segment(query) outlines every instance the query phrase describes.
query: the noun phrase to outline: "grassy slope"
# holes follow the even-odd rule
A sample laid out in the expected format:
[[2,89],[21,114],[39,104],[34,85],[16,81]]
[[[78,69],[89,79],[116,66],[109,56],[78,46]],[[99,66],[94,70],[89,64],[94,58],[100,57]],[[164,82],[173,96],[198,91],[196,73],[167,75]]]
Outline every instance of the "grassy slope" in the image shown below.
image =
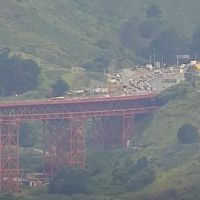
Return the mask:
[[[192,0],[189,2],[186,0],[171,0],[164,2],[161,0],[123,0],[100,0],[47,0],[2,0],[0,3],[0,50],[4,47],[9,47],[18,52],[25,52],[24,57],[30,57],[37,61],[45,70],[43,74],[44,80],[41,84],[49,85],[49,81],[56,80],[48,77],[48,76],[58,77],[62,75],[71,85],[74,81],[73,74],[71,74],[65,69],[72,66],[79,66],[92,60],[97,57],[106,56],[112,60],[112,58],[122,54],[122,49],[119,43],[118,32],[122,23],[132,18],[141,21],[145,19],[146,8],[152,3],[158,3],[163,14],[163,21],[176,27],[178,31],[190,39],[193,31],[199,20],[199,14],[198,9],[200,4],[198,0]],[[111,45],[106,49],[100,48],[97,43],[103,40],[110,41]]]
[[200,102],[200,93],[197,91],[192,91],[168,103],[153,115],[149,119],[148,124],[146,121],[144,130],[142,131],[137,144],[147,146],[139,150],[130,150],[126,151],[120,150],[113,152],[93,156],[99,159],[89,160],[95,166],[99,166],[100,171],[94,179],[94,186],[98,186],[97,193],[110,194],[115,194],[120,191],[120,188],[113,188],[111,175],[113,170],[116,166],[116,163],[122,163],[131,158],[135,163],[139,158],[147,157],[150,165],[154,168],[156,175],[156,179],[152,184],[137,192],[131,192],[124,194],[122,198],[131,199],[139,199],[143,195],[152,195],[161,194],[167,191],[175,190],[182,195],[186,191],[195,186],[199,186],[200,176],[197,175],[200,173],[200,145],[198,142],[194,144],[179,144],[177,137],[177,130],[185,123],[190,123],[200,129],[200,124],[199,126],[200,119],[199,114],[200,110],[199,106]]
[[83,13],[78,9],[73,1],[55,1],[51,0],[47,1],[19,1],[21,2],[13,0],[1,2],[0,14],[1,18],[0,22],[1,26],[0,35],[1,33],[0,41],[0,45],[5,46],[11,46],[22,47],[33,53],[35,52],[37,56],[41,56],[42,58],[51,60],[56,62],[56,57],[50,58],[55,54],[59,54],[58,59],[63,59],[65,56],[67,59],[66,63],[80,64],[84,60],[93,58],[100,51],[93,45],[97,38],[105,37],[109,31],[108,27],[105,29],[103,24],[99,26],[96,18],[87,13]]
[[154,182],[150,187],[146,188],[143,192],[155,193],[161,191],[172,189],[176,189],[180,190],[184,188],[187,188],[199,183],[200,179],[199,172],[200,161],[199,157],[200,147],[199,143],[189,145],[189,144],[182,145],[178,144],[177,136],[177,132],[180,127],[185,123],[190,123],[200,129],[199,123],[200,119],[199,114],[200,110],[199,106],[200,102],[200,93],[197,91],[192,91],[175,100],[171,101],[154,114],[141,134],[139,138],[138,144],[143,145],[149,146],[142,150],[152,162],[156,170],[157,176],[156,180]]
[[56,63],[64,65],[76,65],[81,64],[103,53],[103,50],[95,45],[96,41],[103,39],[108,39],[113,41],[113,48],[110,54],[117,54],[119,45],[118,44],[116,31],[122,22],[133,17],[139,19],[145,17],[145,10],[150,3],[155,2],[159,4],[162,11],[164,20],[174,25],[183,34],[190,36],[194,28],[194,25],[198,23],[199,15],[198,9],[200,4],[198,0],[192,0],[189,2],[185,0],[179,0],[175,1],[171,0],[164,2],[160,0],[146,0],[141,2],[140,0],[127,0],[123,1],[117,0],[102,1],[96,0],[60,0],[56,1],[52,0],[8,0],[10,1],[2,0],[0,8],[0,46],[18,47],[52,63]]
[[140,142],[145,144],[152,144],[157,147],[161,146],[170,145],[177,143],[176,135],[179,128],[185,123],[190,123],[199,128],[200,117],[199,114],[200,110],[199,106],[200,102],[200,95],[196,90],[193,94],[193,92],[176,100],[173,100],[169,102],[163,107],[154,115],[151,117],[153,117],[151,123],[146,130],[145,130],[140,138]]
[[[0,4],[0,46],[22,47],[24,49],[34,55],[55,62],[56,58],[51,55],[58,54],[66,56],[64,59],[66,65],[71,64],[79,64],[88,60],[103,52],[94,45],[97,40],[108,38],[114,35],[120,23],[128,18],[139,16],[144,17],[144,10],[150,2],[161,2],[160,6],[166,21],[173,23],[182,33],[190,36],[194,27],[198,23],[199,13],[198,11],[200,3],[196,0],[192,0],[189,2],[185,0],[169,0],[165,2],[160,0],[154,1],[146,0],[141,4],[141,0],[124,0],[122,5],[120,0],[101,1],[81,0],[72,1],[68,0],[61,0],[57,1],[35,0],[20,1],[14,0],[3,0]],[[200,93],[190,93],[183,98],[170,102],[163,108],[153,116],[147,127],[143,132],[139,140],[139,144],[146,144],[150,146],[132,155],[134,160],[146,155],[152,162],[156,169],[157,177],[154,183],[149,187],[141,192],[150,193],[172,188],[183,188],[195,184],[200,178],[195,175],[199,173],[199,167],[200,163],[199,156],[199,145],[187,145],[177,146],[177,141],[176,134],[178,129],[183,123],[188,122],[193,124],[199,128],[200,119],[199,114]],[[103,180],[108,177],[109,172],[106,172],[106,165]],[[132,198],[136,194],[126,194]],[[117,42],[114,36],[114,42]]]

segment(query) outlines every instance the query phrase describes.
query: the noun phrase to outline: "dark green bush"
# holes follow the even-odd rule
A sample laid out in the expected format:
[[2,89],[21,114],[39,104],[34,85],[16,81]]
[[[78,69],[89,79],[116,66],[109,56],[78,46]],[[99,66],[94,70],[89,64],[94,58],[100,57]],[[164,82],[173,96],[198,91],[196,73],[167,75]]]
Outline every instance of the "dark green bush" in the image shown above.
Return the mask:
[[53,179],[51,183],[49,185],[49,193],[55,193],[71,195],[76,194],[83,193],[87,193],[88,191],[87,187],[89,182],[89,174],[86,170],[82,169],[67,168],[62,170],[53,178]]
[[181,128],[179,128],[177,135],[177,137],[180,143],[186,144],[189,143],[187,144],[194,143],[197,139],[198,135],[197,130],[198,132],[198,129],[192,125],[188,123],[184,124]]

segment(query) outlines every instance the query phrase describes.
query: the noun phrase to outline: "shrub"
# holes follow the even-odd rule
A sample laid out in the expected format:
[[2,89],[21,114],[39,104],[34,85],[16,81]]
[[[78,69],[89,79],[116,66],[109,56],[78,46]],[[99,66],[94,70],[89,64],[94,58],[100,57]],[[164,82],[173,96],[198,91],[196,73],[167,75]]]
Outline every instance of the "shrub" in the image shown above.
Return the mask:
[[8,96],[12,95],[21,94],[29,90],[33,90],[37,88],[38,82],[38,78],[40,73],[40,69],[38,65],[35,61],[26,59],[24,59],[18,56],[14,56],[10,57],[9,55],[9,51],[6,51],[1,54],[0,55],[0,75],[1,95],[4,96]]
[[155,178],[155,174],[153,169],[149,166],[148,165],[148,161],[146,157],[145,157],[138,159],[136,163],[131,163],[127,166],[128,165],[121,165],[114,169],[112,173],[114,183],[120,185],[127,191],[137,191],[144,188],[153,182]]
[[87,193],[88,191],[87,187],[89,180],[89,173],[85,170],[83,169],[79,169],[68,168],[61,170],[53,179],[51,183],[49,185],[49,193],[55,193],[66,194],[70,195],[82,193]]
[[188,144],[193,143],[197,140],[198,135],[197,131],[199,130],[197,128],[190,124],[187,123],[185,124],[180,128],[179,129],[177,135],[177,137],[180,143],[184,143],[185,144],[190,143]]
[[69,87],[68,85],[64,80],[60,79],[58,80],[51,86],[52,90],[52,92],[51,96],[55,97],[62,96],[68,91]]

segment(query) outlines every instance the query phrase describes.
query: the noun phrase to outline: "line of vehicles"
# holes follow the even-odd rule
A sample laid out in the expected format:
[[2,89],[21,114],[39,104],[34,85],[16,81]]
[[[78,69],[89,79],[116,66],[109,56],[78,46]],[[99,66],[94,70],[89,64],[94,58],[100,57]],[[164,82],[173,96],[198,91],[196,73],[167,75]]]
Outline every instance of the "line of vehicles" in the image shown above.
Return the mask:
[[[161,69],[151,69],[153,70],[142,68],[137,69],[132,69],[128,72],[127,70],[127,77],[124,71],[118,74],[112,75],[107,75],[107,82],[106,86],[96,86],[92,88],[88,89],[82,89],[70,90],[64,93],[63,92],[63,96],[51,98],[51,100],[60,100],[66,98],[68,99],[73,98],[82,98],[95,96],[102,97],[106,97],[122,95],[128,95],[139,94],[142,92],[155,92],[157,84],[162,84],[162,80],[163,78],[163,83],[169,84],[168,83],[174,84],[178,83],[176,74],[180,72],[174,67],[167,67],[169,68]],[[118,88],[114,90],[108,86],[110,85],[109,84],[116,88]],[[182,65],[178,68],[181,69],[185,68],[185,65]]]
[[83,89],[79,89],[72,91],[74,90],[70,90],[63,94],[63,96],[54,97],[49,99],[49,101],[52,100],[62,100],[67,98],[69,99],[85,97],[92,96],[98,96],[109,97],[109,92],[108,88],[102,87],[96,87],[91,90],[92,91]]
[[182,65],[178,67],[174,66],[170,66],[165,68],[160,68],[152,69],[144,68],[135,69],[125,70],[126,74],[126,78],[124,80],[127,86],[126,87],[125,92],[130,93],[147,92],[156,91],[158,92],[180,82],[180,81],[184,79],[184,74],[186,69],[186,65]]
[[104,87],[96,87],[92,88],[92,90],[81,89],[73,90],[75,91],[71,90],[70,89],[67,93],[66,91],[66,95],[69,96],[78,95],[76,96],[81,95],[79,96],[84,95],[88,96],[91,95],[106,94],[108,94],[109,91],[108,88]]

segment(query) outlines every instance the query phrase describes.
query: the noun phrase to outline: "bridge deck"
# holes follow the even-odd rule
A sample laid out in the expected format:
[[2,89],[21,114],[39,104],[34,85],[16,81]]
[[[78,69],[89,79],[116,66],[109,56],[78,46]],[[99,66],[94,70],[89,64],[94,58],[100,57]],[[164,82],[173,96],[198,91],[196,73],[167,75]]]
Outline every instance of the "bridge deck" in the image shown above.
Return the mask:
[[107,97],[103,96],[85,97],[80,98],[76,97],[72,98],[59,98],[43,99],[23,100],[12,101],[8,102],[0,103],[0,108],[3,107],[10,107],[14,106],[14,107],[18,106],[33,105],[37,106],[38,105],[44,105],[67,104],[71,104],[77,103],[75,104],[84,103],[103,102],[119,101],[132,100],[138,100],[145,99],[154,98],[158,95],[155,93],[145,93],[147,94],[135,95],[129,95],[113,96]]
[[125,96],[103,97],[68,99],[56,98],[52,99],[40,100],[22,101],[10,102],[0,104],[0,120],[11,120],[15,119],[22,120],[34,120],[62,118],[78,117],[80,114],[80,117],[86,117],[103,116],[101,115],[109,116],[129,114],[146,113],[151,112],[159,106],[156,105],[155,98],[156,96],[153,92],[148,94],[133,96]]

